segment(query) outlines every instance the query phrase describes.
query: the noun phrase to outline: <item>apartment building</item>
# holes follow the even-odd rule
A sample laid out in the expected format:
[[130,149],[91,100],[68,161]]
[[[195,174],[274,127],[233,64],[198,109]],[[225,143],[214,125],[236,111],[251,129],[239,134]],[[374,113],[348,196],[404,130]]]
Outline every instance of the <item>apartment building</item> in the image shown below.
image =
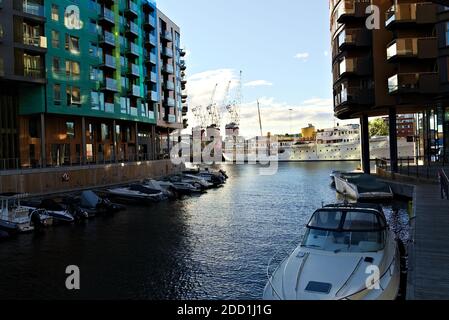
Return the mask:
[[[330,0],[332,45],[333,50],[334,106],[336,116],[342,119],[360,118],[362,133],[362,150],[365,168],[369,168],[368,158],[368,117],[388,115],[390,127],[390,155],[394,171],[397,165],[397,114],[417,114],[422,143],[421,152],[429,161],[449,156],[449,7],[440,4],[445,1],[395,0]],[[379,14],[379,28],[366,28],[367,19],[374,12]],[[437,149],[440,158],[431,157]],[[439,138],[435,140],[435,133]],[[371,6],[375,6],[375,12]]]
[[179,27],[157,9],[156,3],[152,0],[14,0],[0,2],[0,169],[10,169],[109,163],[113,162],[153,160],[167,157],[170,133],[187,125],[185,118],[188,110],[185,88],[185,53],[181,48],[181,36]]

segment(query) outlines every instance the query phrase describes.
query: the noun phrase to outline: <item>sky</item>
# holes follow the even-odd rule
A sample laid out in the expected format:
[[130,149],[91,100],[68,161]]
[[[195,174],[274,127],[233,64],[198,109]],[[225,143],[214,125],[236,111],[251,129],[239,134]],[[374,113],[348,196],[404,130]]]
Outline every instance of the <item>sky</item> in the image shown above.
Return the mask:
[[[331,56],[328,0],[278,0],[274,1],[262,0],[158,0],[158,7],[181,28],[182,45],[187,52],[186,58],[189,101],[190,110],[196,106],[210,104],[214,87],[218,84],[214,101],[223,106],[227,84],[232,80],[229,100],[233,100],[238,96],[239,74],[242,70],[242,96],[240,133],[245,136],[260,135],[257,108],[257,99],[260,103],[263,133],[270,132],[274,134],[299,133],[301,128],[313,123],[318,128],[334,126],[332,94]],[[189,123],[192,127],[198,124],[190,113]],[[230,122],[225,111],[221,125]]]

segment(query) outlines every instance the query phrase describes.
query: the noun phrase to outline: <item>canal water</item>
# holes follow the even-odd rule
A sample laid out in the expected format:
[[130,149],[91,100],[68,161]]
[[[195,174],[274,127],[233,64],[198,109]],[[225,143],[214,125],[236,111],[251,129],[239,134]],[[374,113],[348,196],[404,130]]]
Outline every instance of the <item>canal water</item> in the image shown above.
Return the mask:
[[[279,249],[288,250],[313,212],[323,204],[336,202],[336,193],[330,186],[329,173],[333,170],[354,170],[359,163],[344,162],[340,163],[280,163],[278,173],[272,176],[259,175],[259,166],[228,166],[224,168],[231,177],[225,186],[201,196],[144,207],[129,207],[127,211],[108,218],[98,218],[83,224],[57,227],[45,230],[42,234],[21,235],[0,243],[0,299],[18,298],[25,299],[248,299],[260,299],[266,282],[266,267],[269,260]],[[391,205],[386,207],[387,215],[406,242],[408,235],[406,203],[393,204],[401,208],[400,216],[391,214]],[[65,270],[68,265],[78,265],[81,275],[81,291],[68,291],[65,286],[66,277]]]

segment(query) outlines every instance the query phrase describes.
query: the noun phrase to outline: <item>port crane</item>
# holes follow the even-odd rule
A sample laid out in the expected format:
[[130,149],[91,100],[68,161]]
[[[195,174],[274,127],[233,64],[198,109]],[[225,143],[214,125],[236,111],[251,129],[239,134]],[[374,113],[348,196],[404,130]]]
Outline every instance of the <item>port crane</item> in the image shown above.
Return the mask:
[[208,121],[209,123],[208,127],[213,128],[220,128],[221,116],[221,114],[219,108],[215,102],[215,98],[218,86],[218,83],[216,83],[211,96],[210,102],[206,109],[209,117]]
[[243,71],[240,71],[239,82],[239,83],[235,100],[226,105],[226,109],[228,113],[230,121],[226,126],[226,130],[229,131],[227,130],[234,132],[239,130],[240,122],[240,109],[242,102],[242,91],[243,93],[242,87]]

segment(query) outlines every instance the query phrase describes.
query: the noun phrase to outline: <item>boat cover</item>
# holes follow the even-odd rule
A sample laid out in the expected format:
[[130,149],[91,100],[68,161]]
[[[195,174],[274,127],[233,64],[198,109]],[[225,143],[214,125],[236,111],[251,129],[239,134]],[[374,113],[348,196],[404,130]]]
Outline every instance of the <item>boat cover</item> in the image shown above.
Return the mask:
[[99,203],[101,202],[101,198],[98,197],[94,192],[90,191],[83,191],[81,195],[81,202],[80,200],[81,207],[88,208],[96,208]]
[[359,193],[364,193],[379,192],[390,193],[391,191],[390,187],[385,183],[380,181],[372,175],[365,174],[361,174],[347,175],[345,173],[344,177],[348,182],[357,186]]

